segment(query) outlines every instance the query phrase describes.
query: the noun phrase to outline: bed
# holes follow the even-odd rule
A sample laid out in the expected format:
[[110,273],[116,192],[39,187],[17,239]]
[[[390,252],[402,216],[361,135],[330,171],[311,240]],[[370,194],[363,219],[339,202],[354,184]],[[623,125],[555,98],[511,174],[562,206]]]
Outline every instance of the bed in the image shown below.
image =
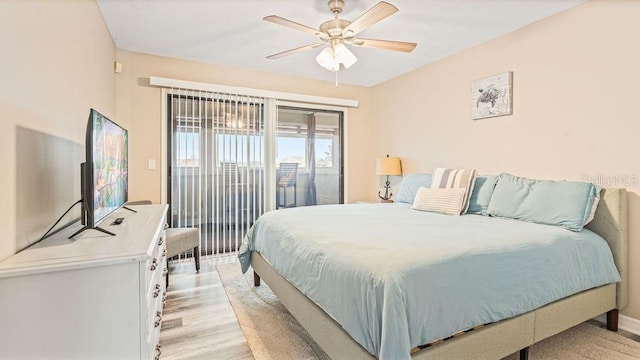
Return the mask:
[[[593,220],[584,231],[575,234],[548,226],[473,215],[457,217],[417,214],[404,204],[342,205],[329,211],[338,217],[321,223],[319,236],[314,235],[313,224],[302,219],[319,215],[329,207],[281,210],[276,214],[262,216],[251,230],[239,256],[245,272],[251,264],[257,286],[261,277],[287,308],[332,359],[498,359],[519,351],[522,359],[526,359],[530,345],[603,313],[607,313],[608,328],[616,331],[618,311],[627,305],[627,267],[626,192],[622,189],[604,189]],[[457,247],[435,242],[426,248],[419,246],[409,230],[387,226],[403,216],[409,220],[402,228],[427,218],[431,227],[454,229],[449,234],[437,233],[441,237],[463,241]],[[389,270],[400,267],[403,280],[415,277],[425,252],[433,259],[427,277],[432,287],[424,291],[408,285],[395,293],[397,273]],[[478,276],[492,271],[492,263],[513,262],[520,264],[521,273],[541,272],[541,278],[520,278],[511,273],[507,276]],[[564,272],[575,276],[562,280],[555,279],[556,273],[549,272],[554,263],[569,267]],[[382,240],[400,234],[409,241],[396,248],[385,245]],[[336,251],[326,242],[328,233],[349,235],[339,240],[340,249]],[[519,238],[516,248],[507,257],[503,248],[505,238]],[[501,229],[495,240],[482,235],[489,221],[494,235],[497,227]],[[588,247],[609,249],[590,253],[583,259],[576,255]],[[358,233],[346,233],[349,224],[360,224],[366,231]],[[515,303],[490,309],[494,303],[516,297]],[[487,249],[498,257],[478,260],[478,254]],[[361,257],[359,241],[365,241],[370,252]],[[460,229],[471,230],[473,236],[461,240]],[[354,263],[349,271],[331,264]],[[550,252],[545,249],[549,242],[561,245]],[[371,268],[385,275],[370,279]],[[489,288],[488,294],[476,295],[480,288]],[[606,269],[608,261],[612,263],[616,274]],[[305,259],[306,269],[293,259]],[[588,268],[597,269],[591,278]],[[316,281],[329,278],[325,284]],[[421,346],[435,341],[435,345]],[[442,275],[453,272],[453,276]]]

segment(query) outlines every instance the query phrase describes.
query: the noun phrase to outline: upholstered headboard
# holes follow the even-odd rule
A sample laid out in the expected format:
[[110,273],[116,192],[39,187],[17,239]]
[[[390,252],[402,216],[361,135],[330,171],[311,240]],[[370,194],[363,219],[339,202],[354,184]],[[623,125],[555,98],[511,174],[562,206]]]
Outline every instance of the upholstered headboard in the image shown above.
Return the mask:
[[586,227],[603,237],[608,243],[612,251],[615,263],[620,273],[622,279],[621,283],[617,284],[617,309],[624,309],[628,304],[628,247],[627,224],[627,194],[625,189],[619,188],[605,188],[601,194],[601,199],[598,205],[594,219]]

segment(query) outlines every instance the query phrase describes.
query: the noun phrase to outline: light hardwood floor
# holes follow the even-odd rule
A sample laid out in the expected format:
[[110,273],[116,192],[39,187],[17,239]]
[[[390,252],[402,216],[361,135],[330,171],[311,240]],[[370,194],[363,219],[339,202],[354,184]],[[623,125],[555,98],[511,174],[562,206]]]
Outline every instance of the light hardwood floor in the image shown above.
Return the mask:
[[170,280],[160,336],[160,342],[162,350],[161,360],[186,359],[215,359],[236,360],[254,359],[215,268],[215,259],[202,259],[200,272],[196,274],[193,260],[176,261],[170,262]]

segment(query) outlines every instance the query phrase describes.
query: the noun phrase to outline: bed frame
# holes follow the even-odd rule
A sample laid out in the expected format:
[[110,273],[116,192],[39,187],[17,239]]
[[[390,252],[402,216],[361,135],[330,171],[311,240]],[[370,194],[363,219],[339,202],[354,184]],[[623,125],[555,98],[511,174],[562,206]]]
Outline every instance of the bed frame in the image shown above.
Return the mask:
[[[618,331],[618,313],[628,305],[628,255],[627,224],[627,197],[625,189],[609,188],[603,191],[594,219],[587,227],[601,236],[608,242],[613,254],[614,260],[623,281],[617,284],[610,284],[584,291],[549,304],[527,313],[497,322],[429,347],[411,353],[411,359],[500,359],[519,351],[521,360],[527,360],[529,346],[603,313],[607,312],[607,328],[612,331]],[[372,360],[376,358],[355,341],[348,334],[337,322],[272,268],[269,263],[255,250],[250,257],[254,271],[254,285],[259,286],[262,277],[282,303],[326,353],[333,359],[365,359]]]

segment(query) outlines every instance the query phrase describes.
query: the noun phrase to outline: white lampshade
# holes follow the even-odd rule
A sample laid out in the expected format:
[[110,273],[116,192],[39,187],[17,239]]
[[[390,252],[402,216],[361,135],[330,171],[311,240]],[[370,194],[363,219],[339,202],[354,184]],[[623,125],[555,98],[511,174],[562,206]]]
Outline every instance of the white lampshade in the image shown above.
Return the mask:
[[316,58],[318,64],[330,71],[338,71],[340,64],[334,57],[334,53],[332,48],[328,47],[321,52],[319,54]]
[[401,163],[400,158],[394,157],[387,157],[382,158],[378,158],[376,164],[376,175],[402,175]]
[[355,56],[344,44],[340,43],[335,46],[334,49],[335,58],[344,65],[345,69],[349,68],[352,65],[357,62],[357,58]]
[[342,64],[345,69],[353,65],[357,60],[354,54],[343,44],[339,43],[332,47],[328,47],[318,54],[316,58],[318,64],[330,71],[340,71],[340,64]]

